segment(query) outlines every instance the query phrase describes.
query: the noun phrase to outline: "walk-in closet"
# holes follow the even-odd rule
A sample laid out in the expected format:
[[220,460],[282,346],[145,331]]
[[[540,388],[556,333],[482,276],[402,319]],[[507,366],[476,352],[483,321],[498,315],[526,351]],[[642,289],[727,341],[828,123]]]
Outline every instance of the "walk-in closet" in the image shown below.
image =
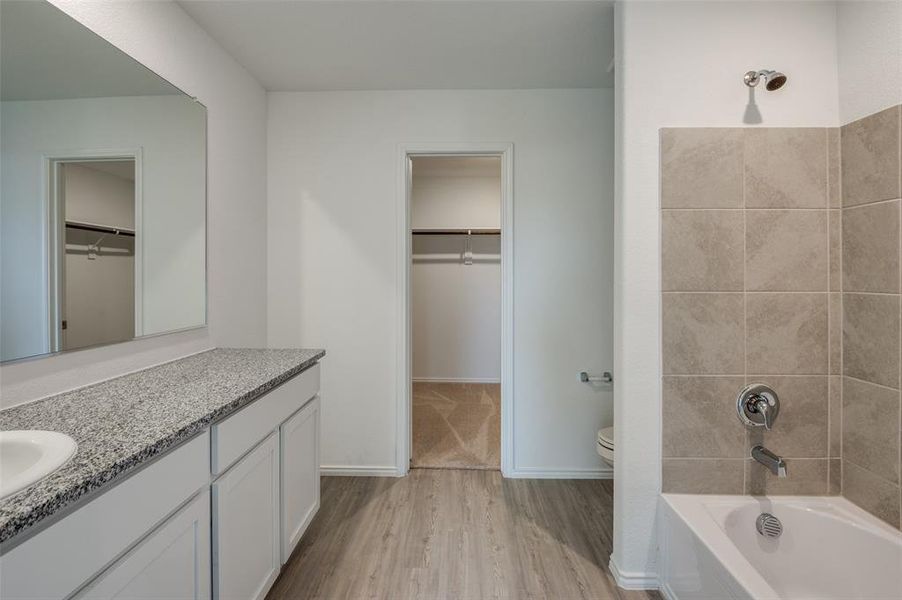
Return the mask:
[[412,468],[451,468],[500,469],[501,389],[501,159],[496,156],[427,156],[412,158],[411,205],[412,244],[411,285],[412,411]]

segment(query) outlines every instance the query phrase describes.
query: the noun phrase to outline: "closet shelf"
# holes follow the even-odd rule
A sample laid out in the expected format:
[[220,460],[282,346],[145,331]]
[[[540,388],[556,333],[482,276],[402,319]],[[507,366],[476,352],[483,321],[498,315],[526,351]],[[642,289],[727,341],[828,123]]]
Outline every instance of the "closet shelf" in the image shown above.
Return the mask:
[[500,235],[502,230],[495,228],[455,228],[453,229],[412,229],[412,235]]
[[134,237],[136,235],[134,229],[128,228],[123,228],[97,224],[93,223],[74,221],[68,220],[64,223],[66,227],[80,230]]

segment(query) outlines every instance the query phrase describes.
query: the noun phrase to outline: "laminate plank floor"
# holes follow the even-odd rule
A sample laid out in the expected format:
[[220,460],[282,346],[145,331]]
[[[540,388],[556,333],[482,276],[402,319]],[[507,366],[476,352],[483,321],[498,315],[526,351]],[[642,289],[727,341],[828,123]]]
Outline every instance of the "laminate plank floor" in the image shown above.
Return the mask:
[[323,477],[321,508],[267,597],[271,600],[332,599],[366,598],[400,600],[413,599],[603,599],[648,600],[661,598],[656,592],[627,592],[617,588],[607,568],[612,540],[613,489],[612,481],[503,479],[498,471],[476,470],[415,469],[405,478]]

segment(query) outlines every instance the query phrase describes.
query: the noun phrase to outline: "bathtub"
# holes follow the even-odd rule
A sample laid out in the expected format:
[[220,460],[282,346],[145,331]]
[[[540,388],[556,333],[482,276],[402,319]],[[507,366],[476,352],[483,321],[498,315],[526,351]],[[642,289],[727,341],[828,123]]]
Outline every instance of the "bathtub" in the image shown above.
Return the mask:
[[[661,594],[673,600],[718,599],[843,599],[901,599],[902,595],[902,534],[841,497],[772,496],[766,497],[663,494],[660,499],[658,552]],[[756,531],[756,519],[763,512],[770,512],[781,520],[784,530],[780,538],[765,538]]]

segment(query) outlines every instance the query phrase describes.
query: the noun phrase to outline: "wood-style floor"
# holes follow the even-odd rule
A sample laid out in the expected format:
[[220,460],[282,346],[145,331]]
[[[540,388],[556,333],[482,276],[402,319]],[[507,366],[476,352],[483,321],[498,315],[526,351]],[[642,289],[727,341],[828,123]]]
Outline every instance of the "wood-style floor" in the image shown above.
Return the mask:
[[404,478],[328,477],[323,479],[321,509],[269,594],[268,599],[471,599],[496,598],[525,599],[659,599],[656,592],[627,592],[617,589],[607,569],[612,537],[612,481],[582,480],[529,480],[503,479],[498,471],[414,469]]

